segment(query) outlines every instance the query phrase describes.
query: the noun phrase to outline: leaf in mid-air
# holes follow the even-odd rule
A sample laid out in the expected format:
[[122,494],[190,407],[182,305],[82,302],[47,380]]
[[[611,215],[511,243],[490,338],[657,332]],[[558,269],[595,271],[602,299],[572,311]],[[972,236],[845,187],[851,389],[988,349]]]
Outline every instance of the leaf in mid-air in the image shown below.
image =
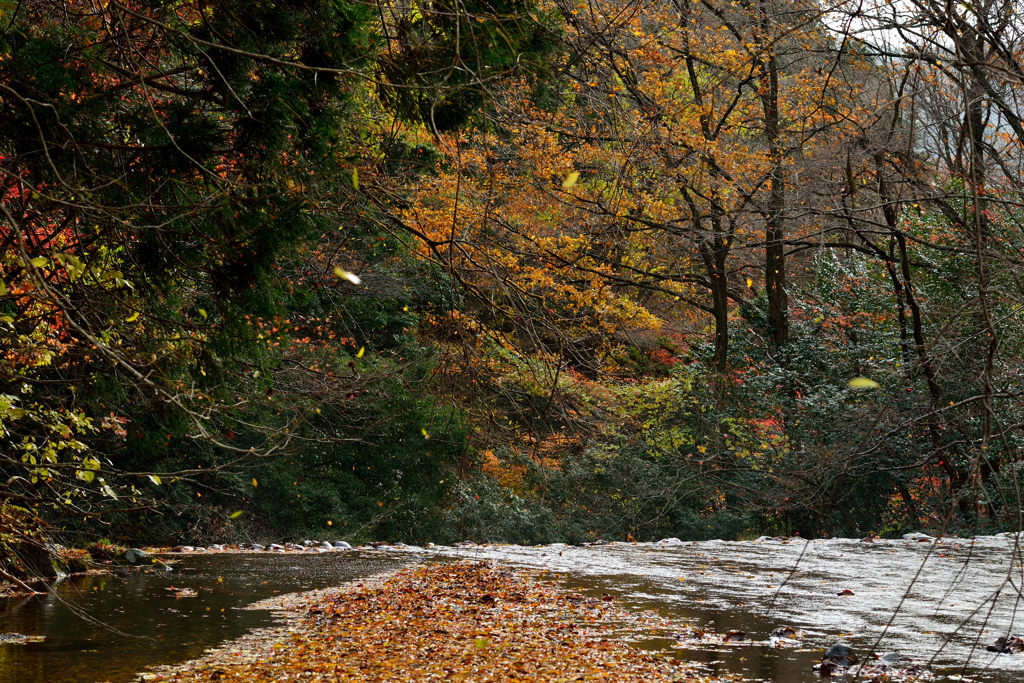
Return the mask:
[[355,274],[340,267],[335,267],[333,271],[335,275],[341,279],[347,280],[353,284],[357,285],[361,284],[361,280],[358,275]]

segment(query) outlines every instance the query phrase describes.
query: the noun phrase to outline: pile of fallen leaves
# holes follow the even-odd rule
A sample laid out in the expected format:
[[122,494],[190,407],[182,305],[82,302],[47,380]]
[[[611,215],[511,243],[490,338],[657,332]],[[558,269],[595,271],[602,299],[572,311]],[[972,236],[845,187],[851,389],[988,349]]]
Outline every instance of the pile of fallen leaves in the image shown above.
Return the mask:
[[404,569],[382,581],[356,584],[339,591],[317,593],[312,599],[291,606],[289,626],[270,631],[262,638],[252,638],[158,676],[155,680],[285,681],[290,680],[413,681],[691,681],[706,680],[677,662],[632,648],[605,634],[606,625],[621,615],[612,603],[565,591],[523,572],[483,563],[462,562],[453,564],[433,564]]

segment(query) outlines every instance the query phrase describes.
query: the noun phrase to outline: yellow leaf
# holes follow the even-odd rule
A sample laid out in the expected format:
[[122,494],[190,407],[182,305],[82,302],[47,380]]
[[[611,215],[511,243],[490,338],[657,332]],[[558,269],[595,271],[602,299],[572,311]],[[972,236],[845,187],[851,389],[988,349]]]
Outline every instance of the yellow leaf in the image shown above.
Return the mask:
[[361,347],[356,355],[356,358],[362,358],[365,352],[365,347]]
[[568,191],[572,189],[576,184],[579,178],[579,172],[575,171],[571,171],[568,175],[563,182],[562,187],[563,191]]
[[334,274],[341,279],[347,280],[348,281],[355,285],[361,284],[361,280],[358,275],[336,266],[333,270]]
[[236,519],[242,515],[243,511],[241,510],[237,510],[230,515],[230,519]]
[[126,322],[132,322],[136,321],[139,317],[141,313],[137,311],[131,315],[126,318],[125,319]]
[[48,259],[44,257],[35,257],[30,260],[31,265],[37,268],[40,268],[48,264]]
[[866,377],[856,377],[851,379],[848,384],[850,388],[861,390],[875,389],[880,387],[879,383]]
[[429,434],[425,428],[421,428],[421,432],[425,439],[429,439],[430,435]]
[[351,177],[353,187],[357,192],[359,189],[359,184],[358,171],[355,167],[353,169]]
[[259,486],[258,485],[257,479],[253,477],[252,481],[252,485],[255,487]]
[[206,319],[208,316],[207,312],[202,308],[198,308],[198,312],[202,318]]
[[326,522],[328,526],[332,526],[333,525],[333,521],[331,520],[329,520]]

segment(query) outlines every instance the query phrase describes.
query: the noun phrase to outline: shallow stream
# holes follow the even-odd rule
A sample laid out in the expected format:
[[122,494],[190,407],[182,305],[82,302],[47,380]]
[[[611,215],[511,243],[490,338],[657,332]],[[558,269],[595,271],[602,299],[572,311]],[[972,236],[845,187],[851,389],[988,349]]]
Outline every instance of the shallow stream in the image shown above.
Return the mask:
[[[741,671],[754,680],[794,683],[822,680],[810,669],[828,646],[842,639],[860,653],[897,653],[902,665],[919,661],[946,681],[962,675],[978,681],[1006,683],[1024,680],[1024,654],[994,654],[984,649],[998,637],[1024,630],[1022,552],[1011,535],[969,539],[860,541],[849,539],[766,539],[738,542],[712,541],[685,543],[673,540],[650,544],[615,544],[581,547],[556,545],[543,547],[497,546],[434,550],[440,554],[496,560],[518,566],[546,569],[568,576],[569,585],[617,596],[621,604],[694,621],[720,634],[736,628],[747,632],[753,643],[697,650],[670,639],[636,637],[637,645],[677,652],[682,658],[705,660],[713,671]],[[800,647],[772,648],[766,642],[773,628],[786,625],[804,631]]]
[[[752,680],[799,683],[822,680],[810,669],[825,648],[841,638],[859,652],[896,652],[904,664],[920,661],[946,681],[962,675],[972,680],[999,683],[1024,680],[1024,654],[998,656],[985,650],[997,637],[1024,630],[1021,554],[1012,537],[999,536],[974,539],[944,539],[938,542],[773,539],[739,542],[708,541],[690,544],[672,540],[648,544],[440,547],[421,549],[272,554],[214,554],[183,557],[171,572],[77,577],[64,582],[48,595],[0,600],[0,632],[45,636],[41,642],[0,645],[0,681],[127,681],[148,667],[194,658],[212,646],[273,621],[271,613],[239,608],[274,594],[327,587],[422,560],[484,559],[548,571],[571,587],[593,594],[615,596],[622,606],[682,619],[720,633],[735,629],[746,631],[752,641],[741,645],[695,646],[664,632],[634,632],[625,624],[621,635],[642,647],[665,650],[684,659],[703,661],[710,671],[740,672]],[[773,649],[766,641],[771,630],[786,624],[805,634],[800,645]],[[170,587],[195,589],[195,598],[177,599]]]
[[[59,584],[52,592],[40,596],[0,599],[0,631],[46,637],[42,642],[0,644],[0,681],[7,683],[42,683],[134,680],[136,673],[153,666],[187,660],[200,656],[206,649],[260,627],[272,625],[273,613],[240,608],[276,594],[323,588],[397,568],[413,559],[406,554],[349,552],[317,554],[213,554],[183,557],[170,572],[154,571],[74,577]],[[177,598],[171,589],[190,588],[198,593],[194,598]]]

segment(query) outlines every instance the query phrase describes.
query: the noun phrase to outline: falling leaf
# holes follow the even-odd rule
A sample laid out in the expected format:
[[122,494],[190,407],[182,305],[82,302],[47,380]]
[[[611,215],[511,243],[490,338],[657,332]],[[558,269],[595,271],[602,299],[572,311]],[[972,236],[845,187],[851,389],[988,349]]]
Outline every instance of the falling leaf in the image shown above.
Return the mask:
[[326,524],[329,526],[331,526],[333,525],[333,521],[331,520],[327,520]]
[[429,439],[430,437],[429,433],[428,432],[425,428],[421,428],[421,432],[425,439]]
[[131,315],[126,318],[125,319],[126,322],[135,322],[140,316],[140,312],[137,311]]
[[209,317],[205,309],[202,308],[198,308],[198,312],[201,317],[205,319]]
[[242,515],[244,511],[240,510],[238,510],[230,514],[230,519],[236,519]]
[[364,354],[365,350],[365,347],[360,347],[360,348],[357,354],[356,353],[356,358],[362,358]]
[[861,390],[875,389],[880,387],[879,383],[869,378],[860,376],[861,377],[856,377],[850,380],[848,384],[850,388]]
[[334,274],[339,278],[346,280],[355,285],[361,284],[361,278],[357,275],[338,266],[333,269]]
[[579,178],[579,172],[573,171],[567,175],[562,184],[563,191],[570,191],[576,184]]
[[162,482],[159,476],[155,475],[148,475],[149,480],[154,484],[156,485],[160,485],[163,483]]
[[256,478],[253,478],[252,480],[252,484],[255,488],[256,487],[258,486],[258,482]]

